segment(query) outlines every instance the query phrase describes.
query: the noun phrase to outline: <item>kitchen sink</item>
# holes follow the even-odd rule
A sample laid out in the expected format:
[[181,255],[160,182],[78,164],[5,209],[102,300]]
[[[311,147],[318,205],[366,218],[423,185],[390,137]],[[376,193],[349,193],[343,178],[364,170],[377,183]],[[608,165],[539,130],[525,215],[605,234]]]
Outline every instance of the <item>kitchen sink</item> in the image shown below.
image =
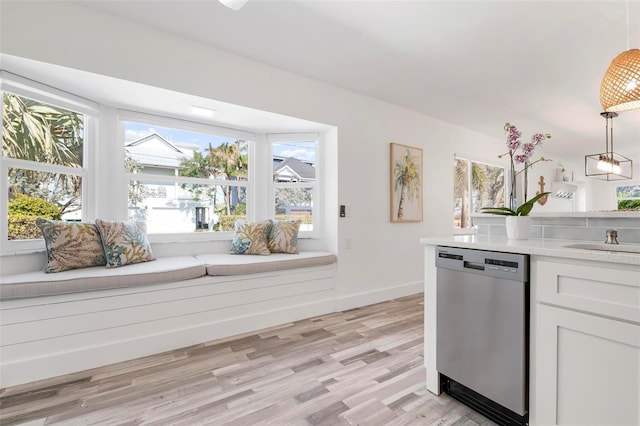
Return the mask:
[[564,247],[568,248],[572,248],[590,250],[608,251],[613,252],[627,253],[631,253],[640,254],[640,245],[609,244],[599,243],[580,243],[564,246]]

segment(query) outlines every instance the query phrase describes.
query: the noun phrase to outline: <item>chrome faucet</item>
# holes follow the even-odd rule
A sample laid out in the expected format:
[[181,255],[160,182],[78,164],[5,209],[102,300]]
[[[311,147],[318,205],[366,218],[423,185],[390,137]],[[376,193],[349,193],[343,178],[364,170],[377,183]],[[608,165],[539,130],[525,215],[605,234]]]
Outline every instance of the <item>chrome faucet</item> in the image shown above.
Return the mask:
[[606,230],[606,237],[605,244],[619,244],[618,240],[617,239],[617,230],[609,229],[610,230]]

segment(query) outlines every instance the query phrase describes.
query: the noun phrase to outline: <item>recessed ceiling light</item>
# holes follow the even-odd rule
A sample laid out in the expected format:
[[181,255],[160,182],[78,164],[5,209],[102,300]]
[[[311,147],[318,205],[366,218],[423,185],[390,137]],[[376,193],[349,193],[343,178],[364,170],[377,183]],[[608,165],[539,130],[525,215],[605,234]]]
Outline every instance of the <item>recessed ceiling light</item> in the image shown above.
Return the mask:
[[192,104],[191,110],[192,114],[204,117],[211,117],[215,111],[215,110],[210,109],[202,107],[194,106]]

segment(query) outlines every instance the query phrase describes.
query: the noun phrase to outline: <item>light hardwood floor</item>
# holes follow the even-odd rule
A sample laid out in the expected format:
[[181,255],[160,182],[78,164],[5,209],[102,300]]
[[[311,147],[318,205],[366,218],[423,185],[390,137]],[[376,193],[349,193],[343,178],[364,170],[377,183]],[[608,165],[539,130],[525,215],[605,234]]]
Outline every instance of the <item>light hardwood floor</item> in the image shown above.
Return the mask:
[[423,296],[420,294],[338,313],[330,314],[143,358],[47,380],[0,390],[0,424],[4,426],[28,422],[33,425],[52,424],[87,425],[334,425],[493,425],[484,417],[445,395],[436,396],[425,390],[425,370],[423,366]]

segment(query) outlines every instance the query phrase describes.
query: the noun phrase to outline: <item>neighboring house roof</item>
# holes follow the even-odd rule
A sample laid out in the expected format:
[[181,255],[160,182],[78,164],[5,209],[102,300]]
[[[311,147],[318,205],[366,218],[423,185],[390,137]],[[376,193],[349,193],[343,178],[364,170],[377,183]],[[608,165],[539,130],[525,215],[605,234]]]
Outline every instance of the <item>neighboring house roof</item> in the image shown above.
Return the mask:
[[284,157],[274,157],[273,161],[274,165],[274,173],[283,178],[288,179],[295,178],[300,181],[315,180],[315,168],[312,162],[305,162],[292,157],[282,158]]
[[126,144],[125,149],[131,158],[139,163],[143,166],[151,166],[173,168],[179,168],[183,158],[188,158],[193,154],[190,152],[186,152],[180,149],[170,142],[155,133],[149,135]]

